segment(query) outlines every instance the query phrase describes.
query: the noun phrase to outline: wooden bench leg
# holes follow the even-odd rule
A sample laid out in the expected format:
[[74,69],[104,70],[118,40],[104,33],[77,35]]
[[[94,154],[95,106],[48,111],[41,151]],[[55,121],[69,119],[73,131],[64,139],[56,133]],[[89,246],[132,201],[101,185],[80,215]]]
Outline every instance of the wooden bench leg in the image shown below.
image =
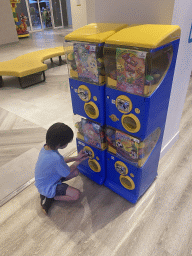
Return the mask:
[[45,72],[43,70],[43,74],[44,80],[42,81],[43,83],[46,79],[45,76]]
[[59,66],[62,65],[62,59],[60,55],[59,58]]
[[59,57],[59,65],[55,63],[54,62],[52,58],[50,58],[52,64],[55,64],[56,66],[60,66],[64,63],[65,63],[62,59],[60,55]]
[[3,87],[3,80],[1,75],[0,78],[0,87]]
[[22,80],[19,76],[18,79],[21,89],[22,88],[26,88],[22,86]]
[[[22,89],[26,88],[33,85],[40,83],[45,81],[46,77],[45,79],[45,72],[43,71],[41,72],[40,72],[30,75],[23,77],[18,77],[19,82]],[[41,80],[39,80],[39,78],[43,73],[43,79]],[[38,76],[38,77],[36,81],[36,76]]]

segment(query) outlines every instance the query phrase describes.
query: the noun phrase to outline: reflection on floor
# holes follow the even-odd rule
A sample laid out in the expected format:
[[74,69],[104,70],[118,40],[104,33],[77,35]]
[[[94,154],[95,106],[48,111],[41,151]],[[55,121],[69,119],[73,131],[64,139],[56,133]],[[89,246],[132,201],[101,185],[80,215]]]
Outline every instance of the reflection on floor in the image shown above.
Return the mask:
[[[180,126],[180,138],[171,149],[160,161],[158,172],[158,177],[152,185],[135,206],[105,187],[100,186],[81,175],[67,183],[77,188],[82,192],[79,201],[74,203],[54,202],[48,217],[41,211],[39,195],[33,183],[19,194],[1,207],[0,212],[1,235],[0,244],[0,255],[13,256],[31,256],[38,255],[43,256],[58,255],[73,256],[186,256],[192,255],[192,185],[192,157],[191,153],[192,147],[192,82],[191,80],[188,90]],[[4,110],[3,117],[7,111],[45,129],[53,122],[57,120],[63,120],[63,115],[70,125],[71,112],[65,117],[65,109],[70,103],[67,90],[63,82],[63,75],[67,79],[67,71],[63,65],[59,70],[65,70],[60,73],[57,69],[50,69],[46,83],[22,91],[17,85],[7,80],[7,86],[1,90],[0,99],[0,108]],[[35,162],[38,149],[32,140],[33,148],[20,155],[13,164],[9,162],[3,166],[10,164],[8,168],[20,170],[22,165],[26,170]],[[36,127],[28,127],[26,129],[36,129]],[[19,123],[16,127],[22,129]],[[29,162],[23,165],[27,158]],[[12,128],[7,128],[10,132]],[[49,114],[48,118],[44,117]]]

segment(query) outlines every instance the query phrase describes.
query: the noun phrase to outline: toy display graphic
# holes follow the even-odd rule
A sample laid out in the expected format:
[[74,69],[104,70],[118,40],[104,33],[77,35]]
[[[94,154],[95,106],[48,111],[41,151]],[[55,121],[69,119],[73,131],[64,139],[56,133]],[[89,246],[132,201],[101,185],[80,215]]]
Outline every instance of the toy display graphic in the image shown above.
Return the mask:
[[108,148],[108,152],[109,152],[126,161],[137,167],[142,167],[145,163],[158,142],[161,132],[161,128],[158,128],[150,135],[143,141],[128,134],[110,127],[106,127],[106,139]]
[[118,48],[114,49],[109,45],[104,46],[105,55],[104,53],[105,68],[107,80],[107,86],[122,91],[137,95],[140,95],[146,97],[150,96],[156,89],[167,73],[168,70],[172,61],[173,51],[172,53],[171,44],[167,47],[160,48],[155,51],[147,49],[144,51],[140,50],[136,50],[124,48]]
[[82,81],[89,83],[94,83],[98,85],[104,84],[105,82],[104,60],[103,59],[103,48],[104,44],[92,44],[84,42],[80,43],[76,42],[73,45],[73,50],[67,54],[67,59],[69,75],[71,78],[75,78]]
[[13,19],[14,17],[17,33],[19,38],[25,37],[29,37],[29,32],[27,30],[27,23],[26,25],[27,18],[22,12],[20,16],[20,20],[19,21],[18,16],[15,9],[16,9],[18,3],[20,3],[20,0],[10,0],[11,5],[13,14]]
[[146,52],[134,51],[127,49],[125,49],[117,48],[116,54],[117,74],[117,89],[130,93],[136,94],[139,95],[143,95],[144,93],[145,71],[145,66]]
[[106,88],[105,92],[106,98],[106,139],[108,144],[107,163],[107,172],[106,179],[104,184],[109,188],[131,202],[136,203],[139,198],[148,188],[157,176],[157,171],[166,119],[172,83],[179,44],[180,32],[180,27],[173,25],[148,25],[137,25],[126,28],[118,32],[106,40],[104,47],[104,59],[106,75]]
[[80,122],[76,122],[75,126],[77,129],[77,138],[85,142],[90,145],[99,149],[104,150],[106,147],[105,135],[104,128],[99,124],[87,119],[81,118],[81,120]]
[[[76,43],[75,45],[74,43],[74,52],[77,69],[78,74],[78,78],[81,80],[87,80],[87,82],[94,83],[99,83],[99,75],[101,75],[101,73],[102,69],[99,73],[97,62],[96,49],[96,45],[86,44],[81,44]],[[104,70],[104,66],[103,64],[103,68]]]
[[128,136],[120,131],[116,131],[116,140],[117,154],[122,155],[120,156],[124,157],[134,163],[137,163],[138,161],[138,156],[139,140],[130,136]]

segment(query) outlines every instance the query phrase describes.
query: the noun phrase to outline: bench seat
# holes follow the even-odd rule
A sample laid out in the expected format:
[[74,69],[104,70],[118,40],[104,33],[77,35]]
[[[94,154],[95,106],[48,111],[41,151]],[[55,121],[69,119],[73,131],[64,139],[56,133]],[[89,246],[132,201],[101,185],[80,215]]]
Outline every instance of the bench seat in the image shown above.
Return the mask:
[[[34,52],[28,53],[20,56],[12,60],[1,62],[0,63],[0,74],[1,80],[0,78],[0,83],[2,83],[2,76],[14,76],[20,78],[26,77],[27,80],[27,76],[35,74],[44,72],[48,68],[46,64],[42,63],[47,59],[51,59],[58,56],[61,58],[61,56],[65,54],[67,51],[71,49],[71,47],[64,47],[66,48],[60,47],[57,47],[53,48],[45,49]],[[24,87],[20,84],[23,89]],[[45,79],[45,75],[44,73],[44,77]]]

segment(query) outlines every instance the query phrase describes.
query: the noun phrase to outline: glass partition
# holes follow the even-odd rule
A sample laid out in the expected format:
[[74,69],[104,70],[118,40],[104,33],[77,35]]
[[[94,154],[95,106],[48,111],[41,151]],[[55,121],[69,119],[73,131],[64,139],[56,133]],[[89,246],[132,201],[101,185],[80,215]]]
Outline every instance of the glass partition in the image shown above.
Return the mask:
[[54,19],[54,23],[55,27],[59,27],[63,26],[62,13],[61,4],[60,0],[52,0],[52,7]]
[[31,18],[32,28],[34,30],[41,30],[42,28],[41,18],[40,9],[39,2],[34,0],[28,0],[29,5],[29,9]]

